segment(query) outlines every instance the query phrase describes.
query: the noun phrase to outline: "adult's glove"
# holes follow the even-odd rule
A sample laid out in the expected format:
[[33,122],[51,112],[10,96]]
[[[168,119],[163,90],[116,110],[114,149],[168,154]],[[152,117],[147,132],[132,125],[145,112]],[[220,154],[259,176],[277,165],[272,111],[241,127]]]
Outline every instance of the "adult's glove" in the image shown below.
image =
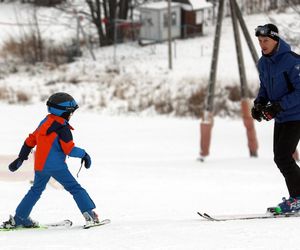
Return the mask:
[[86,169],[90,168],[91,164],[91,158],[86,152],[84,156],[81,160],[81,164],[84,164],[84,166]]
[[263,117],[263,115],[262,111],[264,107],[261,103],[254,103],[254,105],[251,110],[251,114],[252,118],[258,121],[259,122],[261,122]]
[[262,111],[263,119],[267,121],[269,121],[275,117],[276,117],[276,116],[279,112],[283,111],[283,110],[279,103],[270,103],[272,104],[268,104]]
[[18,157],[18,158],[11,163],[10,163],[8,167],[11,172],[13,172],[19,169],[21,166],[23,162],[23,161],[22,159]]

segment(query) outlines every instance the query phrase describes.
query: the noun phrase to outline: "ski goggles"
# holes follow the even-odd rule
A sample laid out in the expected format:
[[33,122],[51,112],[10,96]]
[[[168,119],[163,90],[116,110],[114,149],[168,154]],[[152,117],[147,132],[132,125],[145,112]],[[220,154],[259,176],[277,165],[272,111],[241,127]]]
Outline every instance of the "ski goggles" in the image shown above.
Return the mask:
[[273,38],[275,37],[279,37],[279,34],[278,33],[273,31],[266,25],[262,26],[258,26],[255,30],[255,36],[268,36]]
[[[67,102],[61,104],[61,105],[53,103],[49,101],[46,102],[47,106],[52,107],[57,109],[67,111],[65,112],[73,113],[75,110],[79,108],[79,107],[75,101]],[[69,105],[64,105],[67,104]]]

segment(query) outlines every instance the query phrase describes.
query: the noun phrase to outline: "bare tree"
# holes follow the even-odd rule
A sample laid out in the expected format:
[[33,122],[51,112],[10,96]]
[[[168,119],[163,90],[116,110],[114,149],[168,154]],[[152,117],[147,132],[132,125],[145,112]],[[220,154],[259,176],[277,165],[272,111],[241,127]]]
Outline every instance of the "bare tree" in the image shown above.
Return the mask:
[[[69,14],[74,15],[78,18],[78,16],[86,16],[85,20],[89,20],[95,27],[97,32],[99,45],[102,46],[112,45],[115,41],[121,41],[123,38],[123,36],[132,37],[133,40],[137,37],[136,34],[138,31],[138,25],[134,26],[135,25],[130,26],[128,23],[132,22],[133,18],[133,10],[138,6],[145,3],[159,0],[84,0],[88,8],[75,4],[69,1],[67,1],[63,4],[56,6],[56,8]],[[121,30],[127,25],[128,31]],[[127,34],[132,33],[129,35]]]
[[96,26],[99,38],[99,42],[100,46],[104,46],[113,44],[115,37],[115,28],[117,27],[119,20],[127,20],[129,8],[131,3],[132,5],[132,0],[85,0],[89,8],[91,17],[94,24]]

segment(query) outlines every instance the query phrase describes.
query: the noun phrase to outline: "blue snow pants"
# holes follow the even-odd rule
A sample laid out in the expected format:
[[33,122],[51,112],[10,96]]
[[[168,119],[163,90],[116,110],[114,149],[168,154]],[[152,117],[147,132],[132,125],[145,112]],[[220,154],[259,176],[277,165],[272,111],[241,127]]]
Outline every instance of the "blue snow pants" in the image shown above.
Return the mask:
[[63,185],[64,189],[68,191],[73,197],[78,207],[82,213],[91,210],[95,208],[95,204],[94,203],[88,194],[85,189],[84,190],[72,175],[67,168],[62,170],[48,171],[35,171],[34,182],[32,187],[24,197],[18,206],[16,210],[16,215],[20,218],[24,219],[28,218],[34,206],[39,199],[42,193],[45,189],[50,177],[52,177],[62,185]]

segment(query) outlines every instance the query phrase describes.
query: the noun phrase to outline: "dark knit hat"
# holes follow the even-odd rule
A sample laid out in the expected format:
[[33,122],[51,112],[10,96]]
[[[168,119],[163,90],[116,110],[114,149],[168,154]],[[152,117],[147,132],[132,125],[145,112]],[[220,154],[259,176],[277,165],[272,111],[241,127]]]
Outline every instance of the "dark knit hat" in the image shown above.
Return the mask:
[[260,36],[265,36],[269,37],[274,40],[277,41],[279,41],[279,34],[278,29],[276,25],[269,23],[271,24],[267,24],[260,26],[258,26],[255,30],[255,34],[257,37]]

